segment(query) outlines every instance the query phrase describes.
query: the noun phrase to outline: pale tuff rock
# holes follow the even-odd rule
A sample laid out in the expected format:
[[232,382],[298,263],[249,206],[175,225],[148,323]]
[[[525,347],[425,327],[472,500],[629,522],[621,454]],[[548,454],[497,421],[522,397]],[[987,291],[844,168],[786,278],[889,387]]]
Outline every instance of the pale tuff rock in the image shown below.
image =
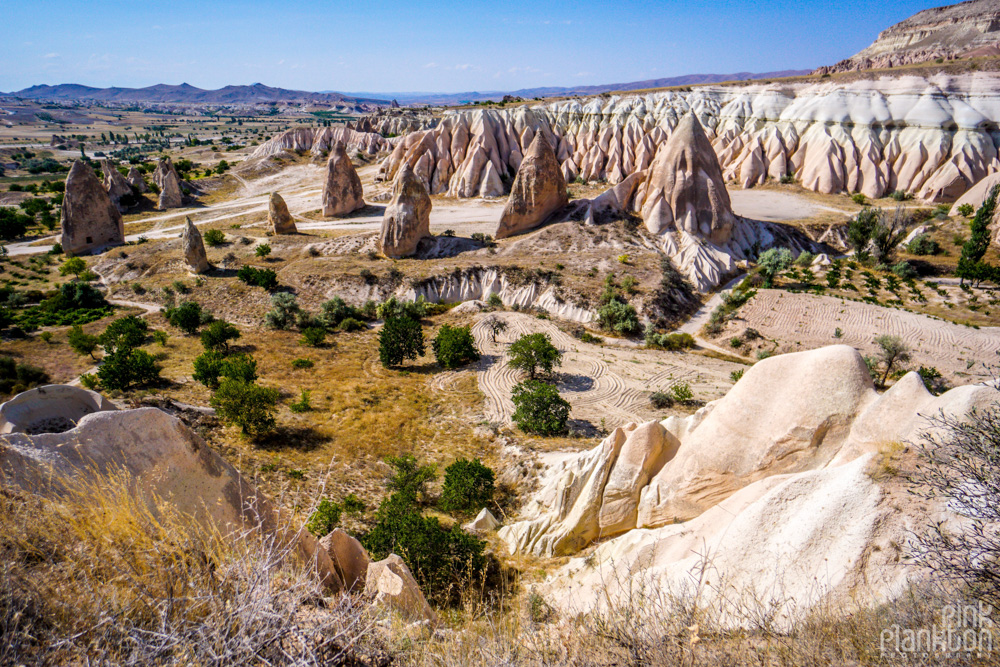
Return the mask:
[[9,433],[21,433],[34,434],[44,432],[58,432],[68,430],[74,426],[83,416],[97,412],[117,409],[115,405],[96,392],[69,385],[48,385],[23,392],[0,405],[0,434]]
[[682,591],[708,554],[714,586],[707,591],[710,598],[721,590],[779,604],[779,618],[787,619],[834,595],[847,600],[860,593],[878,602],[904,591],[909,571],[889,545],[902,543],[914,517],[885,500],[885,492],[866,474],[873,455],[887,443],[911,440],[929,426],[926,417],[938,414],[959,416],[995,403],[998,391],[986,385],[959,387],[935,398],[916,373],[909,373],[884,394],[876,394],[861,355],[846,345],[769,358],[750,368],[729,394],[690,416],[618,428],[593,450],[559,456],[542,471],[540,489],[524,507],[519,520],[498,531],[511,549],[541,556],[571,555],[596,540],[611,537],[585,559],[575,559],[548,579],[542,588],[547,600],[572,613],[593,609],[606,589],[611,598],[626,593],[637,576],[657,590]]
[[153,179],[160,189],[158,204],[158,210],[164,210],[181,207],[183,203],[183,195],[180,184],[180,178],[170,159],[171,158],[160,158],[153,174]]
[[654,234],[661,234],[673,228],[718,244],[725,244],[730,240],[735,220],[717,157],[697,118],[692,114],[687,114],[680,121],[668,140],[658,151],[643,186],[642,216],[648,230]]
[[121,214],[113,203],[101,182],[94,173],[92,168],[82,161],[78,160],[73,165],[67,177],[61,216],[61,243],[65,252],[72,255],[96,249],[108,245],[124,243],[124,227]]
[[123,175],[112,165],[109,159],[103,157],[100,161],[103,177],[103,186],[108,191],[109,197],[121,214],[129,208],[121,203],[122,197],[132,197],[132,191],[130,186]]
[[385,560],[369,563],[365,584],[365,594],[373,598],[376,603],[383,603],[411,621],[427,621],[434,624],[438,620],[404,561],[397,554],[390,554]]
[[319,544],[325,549],[347,591],[359,591],[364,589],[368,568],[371,562],[368,554],[360,542],[339,528],[333,531],[319,540]]
[[[992,189],[1000,184],[1000,172],[985,177],[977,183],[956,201],[949,212],[950,216],[959,216],[958,209],[965,204],[970,204],[976,212],[982,206]],[[1000,205],[997,206],[991,225],[994,233],[993,240],[994,244],[1000,244]]]
[[997,55],[1000,38],[1000,5],[994,0],[973,0],[952,5],[924,10],[882,31],[874,43],[855,55],[832,66],[818,68],[817,73],[824,73],[887,68],[935,60]]
[[805,188],[826,193],[859,192],[876,199],[899,189],[934,201],[953,199],[989,173],[1000,170],[995,139],[989,128],[1000,122],[1000,103],[992,93],[1000,84],[1000,74],[976,73],[959,77],[940,75],[846,82],[830,81],[732,86],[703,86],[689,92],[672,91],[546,103],[513,109],[450,112],[435,128],[413,132],[396,141],[392,153],[381,163],[378,179],[391,181],[403,163],[413,165],[430,193],[462,197],[482,196],[484,181],[517,169],[536,133],[543,133],[556,155],[565,179],[606,180],[613,185],[651,166],[654,156],[687,113],[696,114],[720,161],[724,177],[747,187],[791,174]]
[[332,151],[337,143],[342,143],[350,153],[363,152],[373,156],[380,151],[391,149],[391,144],[381,135],[375,132],[356,131],[342,126],[323,128],[299,128],[288,130],[262,144],[254,150],[249,158],[262,158],[280,154],[286,151],[301,153],[308,152],[315,157],[321,156],[326,152]]
[[487,508],[484,508],[475,518],[462,526],[463,529],[471,532],[482,533],[493,531],[498,528],[501,524]]
[[348,214],[365,206],[362,184],[342,142],[337,142],[331,150],[327,166],[327,174],[322,197],[322,212],[324,216],[340,216]]
[[[252,526],[271,533],[278,531],[279,517],[269,501],[200,438],[178,419],[155,408],[124,410],[102,410],[100,402],[80,395],[78,390],[63,393],[64,415],[72,429],[38,434],[10,433],[0,435],[0,474],[4,484],[28,492],[50,495],[58,493],[64,479],[125,473],[139,493],[151,503],[158,499],[172,504],[180,512],[207,526],[216,527],[226,533]],[[305,530],[279,536],[294,546],[298,555],[315,566],[326,586],[333,591],[342,590],[343,585],[327,554]],[[38,415],[56,413],[58,406],[52,402],[39,406]],[[96,411],[79,415],[92,407]],[[24,403],[24,399],[17,397],[13,401]],[[7,409],[0,405],[0,415]]]
[[420,239],[430,236],[429,219],[432,203],[426,189],[410,167],[406,165],[397,176],[393,188],[393,198],[385,210],[381,229],[378,240],[378,250],[387,257],[396,258],[411,255],[415,252]]
[[130,168],[126,179],[129,185],[141,194],[146,193],[148,189],[142,174],[135,166],[130,167]]
[[168,157],[162,157],[157,160],[156,166],[153,172],[152,179],[155,184],[162,189],[167,174],[172,172],[179,177],[174,166],[173,167],[172,160]]
[[350,121],[345,125],[349,129],[364,133],[373,133],[383,136],[400,136],[411,132],[435,127],[439,120],[431,113],[427,111],[414,109],[380,108],[376,112],[368,114],[355,121]]
[[568,203],[566,182],[560,170],[560,166],[552,149],[542,133],[538,133],[534,138],[518,168],[507,204],[502,214],[494,237],[499,239],[525,232],[535,228]]
[[211,267],[207,258],[206,250],[200,230],[196,227],[189,217],[186,217],[184,230],[182,234],[182,247],[186,265],[191,272],[197,274],[207,272]]
[[268,227],[271,232],[276,235],[297,233],[297,228],[293,218],[289,211],[284,199],[276,192],[270,194],[268,213]]

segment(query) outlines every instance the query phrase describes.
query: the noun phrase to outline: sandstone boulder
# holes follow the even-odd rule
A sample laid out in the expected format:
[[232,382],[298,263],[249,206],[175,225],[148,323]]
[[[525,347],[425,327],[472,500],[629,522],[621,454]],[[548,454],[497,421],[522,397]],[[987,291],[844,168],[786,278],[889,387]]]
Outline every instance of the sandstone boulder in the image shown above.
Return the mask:
[[103,177],[103,184],[109,195],[109,197],[122,214],[129,208],[122,202],[123,198],[129,201],[132,197],[132,191],[130,186],[125,178],[111,163],[109,159],[103,157],[100,161]]
[[206,250],[200,230],[194,224],[189,217],[185,217],[185,227],[182,236],[182,246],[186,264],[188,268],[191,272],[196,274],[203,273],[209,270],[211,266],[208,260]]
[[339,528],[320,539],[320,545],[325,549],[344,584],[346,591],[359,591],[364,589],[370,560],[369,555],[360,542]]
[[343,143],[338,141],[332,147],[327,165],[327,175],[322,197],[322,211],[324,216],[342,216],[364,207],[363,187],[355,169],[347,153]]
[[387,257],[396,258],[411,255],[415,252],[420,239],[430,236],[429,221],[432,203],[426,189],[409,165],[404,165],[397,176],[393,186],[393,197],[385,211],[378,241],[378,250]]
[[124,243],[124,227],[121,215],[91,167],[79,160],[74,163],[67,177],[61,216],[61,243],[65,252],[72,255],[89,251],[108,245]]
[[411,621],[427,621],[433,624],[437,622],[437,618],[405,563],[397,554],[390,554],[385,560],[370,563],[366,576],[365,593],[377,603],[385,604]]
[[[63,392],[63,417],[72,428],[35,434],[13,432],[0,435],[0,474],[2,485],[47,496],[59,493],[64,480],[124,473],[138,492],[152,503],[158,499],[172,504],[182,513],[205,525],[217,528],[224,533],[254,528],[270,533],[294,547],[293,552],[316,568],[324,584],[332,591],[343,590],[343,584],[327,554],[307,531],[284,531],[278,527],[284,523],[268,500],[180,420],[156,408],[94,411],[76,418],[84,409],[100,408],[100,402],[74,391]],[[59,415],[59,401],[50,397],[38,411],[38,415]],[[19,411],[31,412],[33,401],[15,397]],[[10,410],[0,405],[0,415]],[[38,423],[33,416],[24,422]]]
[[566,182],[560,169],[560,165],[552,148],[542,133],[538,133],[534,138],[518,170],[512,186],[510,197],[500,219],[495,238],[500,239],[534,229],[550,216],[568,203]]
[[297,228],[284,200],[276,191],[270,195],[268,217],[268,226],[271,232],[275,234],[293,234],[297,233]]
[[141,193],[146,193],[148,189],[142,174],[135,166],[132,166],[126,178],[128,184],[138,192]]
[[666,143],[658,149],[644,185],[644,200],[641,211],[643,219],[650,233],[661,234],[672,229],[676,229],[716,244],[724,244],[729,241],[735,222],[728,193],[725,186],[719,161],[699,121],[693,113],[689,113],[681,119]]

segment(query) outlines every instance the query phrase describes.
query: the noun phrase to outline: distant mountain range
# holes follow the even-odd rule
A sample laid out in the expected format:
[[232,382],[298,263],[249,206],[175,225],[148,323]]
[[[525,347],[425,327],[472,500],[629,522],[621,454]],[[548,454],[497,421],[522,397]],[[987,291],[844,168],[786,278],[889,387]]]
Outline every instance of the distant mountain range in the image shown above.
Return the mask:
[[387,104],[389,100],[377,98],[364,99],[333,92],[318,93],[270,87],[259,83],[240,86],[228,86],[215,90],[205,90],[184,83],[179,85],[159,84],[143,88],[97,88],[76,84],[36,85],[7,95],[24,99],[61,101],[145,102],[150,103],[203,104],[246,104],[276,102],[316,102],[338,104]]
[[178,85],[159,84],[143,88],[97,88],[77,84],[37,85],[18,91],[0,94],[24,99],[55,101],[88,101],[132,103],[217,104],[247,104],[277,102],[306,102],[355,105],[386,105],[394,99],[405,105],[410,104],[451,105],[492,99],[497,100],[506,95],[527,99],[600,94],[600,93],[745,80],[770,79],[808,74],[809,70],[785,70],[765,73],[698,74],[613,84],[569,87],[544,87],[505,91],[449,93],[371,93],[309,92],[270,87],[259,83],[244,86],[233,85],[214,90],[201,89],[185,83]]

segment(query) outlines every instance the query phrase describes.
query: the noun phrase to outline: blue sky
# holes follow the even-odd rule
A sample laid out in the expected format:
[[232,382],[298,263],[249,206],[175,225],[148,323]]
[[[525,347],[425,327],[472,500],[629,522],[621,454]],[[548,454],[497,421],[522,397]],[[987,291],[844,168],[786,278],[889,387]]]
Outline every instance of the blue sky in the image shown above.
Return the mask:
[[161,1],[6,0],[0,10],[0,91],[17,90],[34,84],[78,83],[102,87],[189,83],[203,88],[259,82],[292,89],[389,92],[410,91],[454,92],[613,83],[697,73],[755,72],[811,68],[847,57],[868,45],[882,29],[932,5],[925,0],[815,2],[808,0],[661,2],[579,0],[575,2],[531,1],[404,2],[396,0],[363,0],[359,2]]

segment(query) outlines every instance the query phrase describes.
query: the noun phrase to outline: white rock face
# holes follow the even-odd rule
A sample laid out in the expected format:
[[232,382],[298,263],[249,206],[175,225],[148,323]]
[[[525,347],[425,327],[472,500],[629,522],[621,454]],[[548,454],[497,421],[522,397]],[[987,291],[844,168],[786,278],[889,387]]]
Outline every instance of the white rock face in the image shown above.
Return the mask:
[[488,532],[497,529],[501,524],[487,508],[484,508],[475,518],[462,526],[462,528],[468,531],[480,533]]
[[447,193],[456,197],[482,196],[485,179],[516,171],[535,134],[541,131],[554,149],[567,181],[578,176],[588,181],[606,178],[611,185],[650,166],[657,151],[687,112],[696,113],[720,161],[725,178],[748,187],[792,173],[805,188],[825,193],[860,192],[873,199],[899,189],[931,201],[951,201],[989,173],[1000,170],[996,151],[1000,140],[1000,100],[993,93],[1000,85],[997,73],[976,73],[962,76],[900,77],[837,83],[760,83],[741,86],[704,86],[690,92],[673,91],[556,102],[514,109],[462,111],[449,114],[437,127],[405,136],[381,165],[379,178],[390,181],[404,162],[413,165],[431,194]]
[[830,594],[849,596],[854,591],[881,600],[902,591],[909,572],[889,544],[902,544],[913,517],[883,501],[885,492],[866,475],[871,456],[887,443],[912,439],[927,425],[924,417],[942,412],[958,416],[998,400],[996,389],[983,385],[956,388],[939,397],[931,396],[916,373],[909,373],[884,394],[876,394],[861,356],[846,345],[769,358],[753,366],[727,395],[690,416],[618,428],[594,449],[553,458],[542,474],[539,488],[516,521],[498,530],[512,551],[550,557],[573,555],[595,541],[612,537],[585,559],[576,559],[549,578],[543,588],[561,608],[581,612],[598,603],[606,586],[610,594],[627,593],[630,580],[652,581],[660,590],[676,590],[688,583],[707,552],[718,587],[738,595],[753,593],[761,600],[796,601],[800,613]]
[[435,624],[438,618],[428,604],[415,580],[402,558],[395,554],[390,554],[385,560],[370,563],[366,576],[365,593],[377,603],[385,604],[412,621],[427,621]]
[[341,126],[324,128],[299,128],[288,130],[258,146],[250,157],[255,158],[266,157],[287,151],[300,152],[308,152],[315,157],[332,150],[338,142],[342,142],[350,153],[363,152],[373,156],[382,150],[388,150],[392,145],[378,133],[357,131]]
[[97,412],[115,410],[116,406],[98,393],[78,387],[66,385],[47,385],[23,392],[0,405],[0,433],[22,433],[59,432],[68,430],[77,424],[83,416]]

